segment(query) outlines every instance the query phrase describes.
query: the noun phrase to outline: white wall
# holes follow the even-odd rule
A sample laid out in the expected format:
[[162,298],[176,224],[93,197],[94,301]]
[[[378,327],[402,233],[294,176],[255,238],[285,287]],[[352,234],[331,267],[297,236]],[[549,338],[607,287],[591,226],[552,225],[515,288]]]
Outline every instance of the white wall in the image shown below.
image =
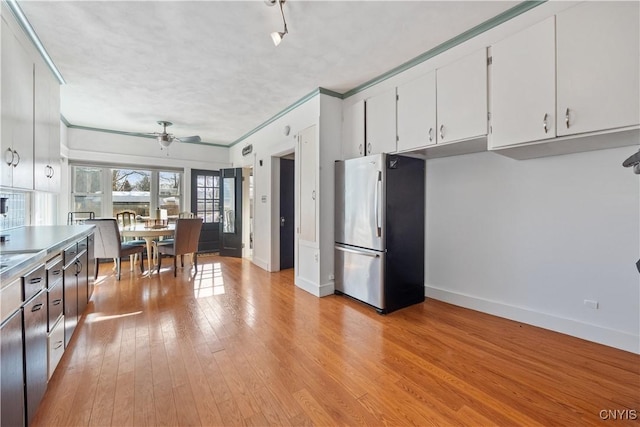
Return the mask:
[[[426,295],[435,298],[635,352],[640,352],[640,276],[634,264],[640,257],[640,177],[620,166],[623,160],[639,148],[634,146],[614,149],[520,161],[489,153],[482,153],[427,160],[426,252]],[[599,309],[587,308],[584,299],[598,301]]]
[[335,161],[341,159],[342,153],[342,100],[321,94],[319,140],[319,169],[320,199],[317,235],[319,239],[320,261],[320,269],[319,273],[320,285],[319,296],[325,296],[334,293],[334,246],[335,242],[334,223],[335,216],[334,212],[335,192]]
[[[295,151],[296,135],[302,130],[319,122],[319,97],[315,96],[258,131],[230,149],[230,159],[234,167],[246,167],[254,165],[254,245],[252,262],[258,266],[268,271],[279,271],[279,252],[274,250],[274,240],[279,234],[279,216],[274,214],[274,210],[277,206],[273,205],[279,194],[274,184],[279,178],[279,156]],[[253,145],[253,153],[242,157],[242,149],[249,144]],[[285,126],[290,126],[290,132],[287,137],[283,131]]]

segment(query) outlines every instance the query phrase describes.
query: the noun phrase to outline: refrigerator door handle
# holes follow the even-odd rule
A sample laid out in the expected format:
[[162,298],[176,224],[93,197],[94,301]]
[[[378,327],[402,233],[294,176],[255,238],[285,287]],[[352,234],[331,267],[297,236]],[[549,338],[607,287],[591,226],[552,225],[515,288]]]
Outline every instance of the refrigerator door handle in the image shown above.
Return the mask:
[[375,197],[374,204],[375,202],[375,209],[376,233],[377,237],[381,237],[380,214],[380,189],[382,181],[382,172],[378,171],[378,176],[376,184]]
[[347,248],[343,246],[335,245],[335,249],[340,251],[362,255],[371,257],[375,258],[379,258],[380,254],[376,252],[372,251],[362,250],[357,249]]

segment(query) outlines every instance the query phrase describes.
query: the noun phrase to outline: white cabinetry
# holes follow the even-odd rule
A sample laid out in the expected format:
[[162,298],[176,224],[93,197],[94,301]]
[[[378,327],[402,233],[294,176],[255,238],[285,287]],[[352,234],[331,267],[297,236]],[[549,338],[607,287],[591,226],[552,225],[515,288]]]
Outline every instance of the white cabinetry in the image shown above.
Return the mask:
[[487,132],[487,61],[486,48],[476,52],[437,70],[437,91],[438,143],[445,143],[470,139],[485,136]]
[[432,71],[417,79],[401,85],[397,89],[397,131],[398,135],[397,148],[399,152],[412,150],[418,148],[436,144],[436,72]]
[[639,32],[640,12],[640,2],[585,2],[557,14],[557,95],[558,135],[567,135],[636,125],[640,124],[640,85],[639,68],[640,36]]
[[0,186],[54,192],[60,192],[60,89],[57,81],[27,38],[3,1],[2,5],[1,34],[1,138]]
[[316,176],[318,172],[317,161],[318,153],[316,141],[316,126],[312,126],[300,132],[298,143],[298,150],[300,162],[299,170],[300,176],[300,193],[299,197],[300,203],[300,213],[298,234],[300,239],[310,242],[316,242],[317,208],[317,180]]
[[8,15],[3,5],[2,21],[1,48],[1,90],[2,96],[1,129],[1,144],[2,154],[1,171],[1,186],[33,189],[33,62],[25,48],[14,34],[6,19]]
[[342,152],[344,160],[359,157],[365,155],[365,101],[361,100],[350,106],[345,108],[343,112],[343,119]]
[[640,119],[640,4],[636,2],[584,2],[570,8],[492,46],[492,107],[490,149],[515,159],[525,159],[637,144]]
[[36,190],[59,192],[60,186],[60,129],[59,86],[58,82],[43,63],[37,61],[35,71],[34,98],[35,99],[34,108],[35,113],[34,120],[34,186]]
[[492,46],[491,92],[492,96],[491,107],[492,113],[490,143],[491,148],[556,137],[555,103],[555,18],[551,17],[531,27]]
[[366,100],[366,148],[365,152],[367,155],[383,153],[391,153],[396,151],[396,88],[387,91],[372,97]]

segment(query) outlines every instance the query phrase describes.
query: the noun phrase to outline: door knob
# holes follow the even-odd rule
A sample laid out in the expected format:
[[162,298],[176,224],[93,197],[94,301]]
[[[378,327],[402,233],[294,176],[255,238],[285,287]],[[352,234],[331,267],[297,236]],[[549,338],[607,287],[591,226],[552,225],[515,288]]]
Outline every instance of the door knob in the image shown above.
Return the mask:
[[285,225],[285,217],[281,216],[280,221],[281,223],[281,227],[284,227]]

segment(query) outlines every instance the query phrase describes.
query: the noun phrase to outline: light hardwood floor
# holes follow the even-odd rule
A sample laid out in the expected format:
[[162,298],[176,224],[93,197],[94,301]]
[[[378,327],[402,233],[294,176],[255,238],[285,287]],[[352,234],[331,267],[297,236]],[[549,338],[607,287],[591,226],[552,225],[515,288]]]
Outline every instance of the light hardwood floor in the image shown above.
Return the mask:
[[293,270],[269,274],[247,261],[210,255],[199,257],[199,273],[183,269],[175,280],[170,267],[147,279],[125,267],[120,283],[106,267],[98,280],[92,301],[50,383],[33,425],[41,426],[132,425],[469,425],[586,425],[602,423],[601,411],[619,411],[614,425],[637,424],[640,417],[640,356],[432,300],[384,316],[345,297],[317,298],[293,286]]

